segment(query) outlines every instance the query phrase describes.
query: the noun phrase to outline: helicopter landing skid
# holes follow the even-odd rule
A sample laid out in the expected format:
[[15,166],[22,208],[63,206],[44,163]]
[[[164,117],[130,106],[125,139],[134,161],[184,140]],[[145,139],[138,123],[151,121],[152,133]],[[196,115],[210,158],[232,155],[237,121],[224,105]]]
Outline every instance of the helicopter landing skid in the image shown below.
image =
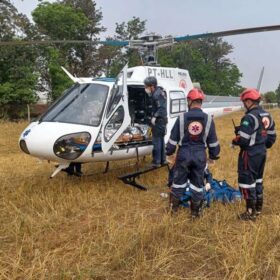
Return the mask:
[[70,164],[68,163],[64,164],[61,164],[57,166],[55,167],[57,167],[55,171],[54,171],[50,177],[51,180],[54,176],[55,176],[61,171],[64,169],[67,169],[65,168],[69,167]]
[[159,167],[152,167],[145,169],[139,170],[135,172],[121,176],[118,177],[118,179],[122,180],[123,183],[131,186],[144,191],[147,191],[147,188],[136,181],[136,178],[140,178],[141,175],[147,173],[148,173],[161,168],[163,167],[167,167],[169,171],[169,167],[168,164],[165,164]]

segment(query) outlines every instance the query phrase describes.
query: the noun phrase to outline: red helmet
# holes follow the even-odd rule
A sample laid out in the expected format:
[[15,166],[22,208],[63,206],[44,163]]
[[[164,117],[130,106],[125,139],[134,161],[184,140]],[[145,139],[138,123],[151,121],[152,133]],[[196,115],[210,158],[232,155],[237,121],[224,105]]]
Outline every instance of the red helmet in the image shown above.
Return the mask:
[[205,98],[205,96],[202,90],[195,88],[191,90],[190,90],[187,96],[187,98],[193,101],[196,100],[204,100]]
[[259,92],[255,89],[251,88],[248,88],[246,89],[241,93],[240,98],[241,101],[244,101],[248,99],[252,100],[257,101],[261,99],[261,96]]

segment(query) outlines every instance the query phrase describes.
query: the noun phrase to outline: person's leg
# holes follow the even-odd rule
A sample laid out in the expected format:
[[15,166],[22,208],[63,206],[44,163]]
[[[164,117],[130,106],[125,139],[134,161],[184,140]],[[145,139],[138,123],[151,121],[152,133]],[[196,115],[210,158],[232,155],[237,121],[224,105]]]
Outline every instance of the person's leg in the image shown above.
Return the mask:
[[70,176],[72,176],[74,173],[74,167],[75,163],[71,162],[69,166],[68,168],[67,166],[67,168],[62,171],[64,171]]
[[153,148],[152,156],[153,156],[152,164],[161,166],[161,138],[158,136],[154,136],[153,134],[152,138]]
[[258,155],[255,161],[257,163],[256,170],[257,171],[256,178],[256,215],[260,215],[262,211],[263,205],[263,177],[265,166],[266,159],[266,155],[264,154],[262,155]]
[[204,182],[204,173],[206,165],[206,157],[205,150],[201,150],[203,151],[192,152],[191,154],[192,160],[192,166],[190,170],[190,190],[192,195],[191,202],[191,216],[194,218],[198,217],[201,215],[202,207],[204,196],[203,192]]
[[180,200],[184,193],[186,189],[188,177],[187,161],[176,161],[176,164],[175,164],[173,176],[174,176],[173,182],[171,187],[170,200],[170,206],[172,213],[174,213],[178,211],[179,206],[181,202],[181,200]]
[[82,176],[83,172],[82,174],[81,165],[82,167],[81,163],[75,163],[75,168],[77,177],[78,176]]
[[246,202],[246,211],[238,216],[242,220],[255,220],[256,218],[256,179],[254,175],[253,163],[255,159],[253,157],[249,156],[247,151],[240,151],[239,157],[238,160],[238,179],[239,187],[244,198]]

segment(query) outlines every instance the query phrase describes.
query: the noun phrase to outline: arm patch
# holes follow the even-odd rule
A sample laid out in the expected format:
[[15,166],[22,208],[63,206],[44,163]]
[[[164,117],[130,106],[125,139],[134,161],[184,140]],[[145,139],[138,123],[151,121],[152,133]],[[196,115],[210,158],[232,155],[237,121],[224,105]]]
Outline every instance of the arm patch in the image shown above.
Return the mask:
[[245,120],[240,124],[245,126],[247,126],[245,127],[249,126],[249,122],[246,120]]

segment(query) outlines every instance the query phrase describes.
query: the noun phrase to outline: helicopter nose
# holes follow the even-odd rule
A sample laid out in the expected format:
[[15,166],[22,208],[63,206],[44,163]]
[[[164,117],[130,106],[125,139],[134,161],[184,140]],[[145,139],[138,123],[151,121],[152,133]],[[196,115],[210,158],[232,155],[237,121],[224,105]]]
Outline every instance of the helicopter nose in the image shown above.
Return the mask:
[[85,158],[91,158],[91,150],[86,148],[91,147],[90,143],[95,141],[100,129],[99,127],[87,129],[89,128],[87,126],[62,123],[47,122],[37,123],[34,124],[27,127],[20,137],[19,142],[20,149],[25,153],[38,158],[57,161],[72,161],[78,159],[83,154]]

